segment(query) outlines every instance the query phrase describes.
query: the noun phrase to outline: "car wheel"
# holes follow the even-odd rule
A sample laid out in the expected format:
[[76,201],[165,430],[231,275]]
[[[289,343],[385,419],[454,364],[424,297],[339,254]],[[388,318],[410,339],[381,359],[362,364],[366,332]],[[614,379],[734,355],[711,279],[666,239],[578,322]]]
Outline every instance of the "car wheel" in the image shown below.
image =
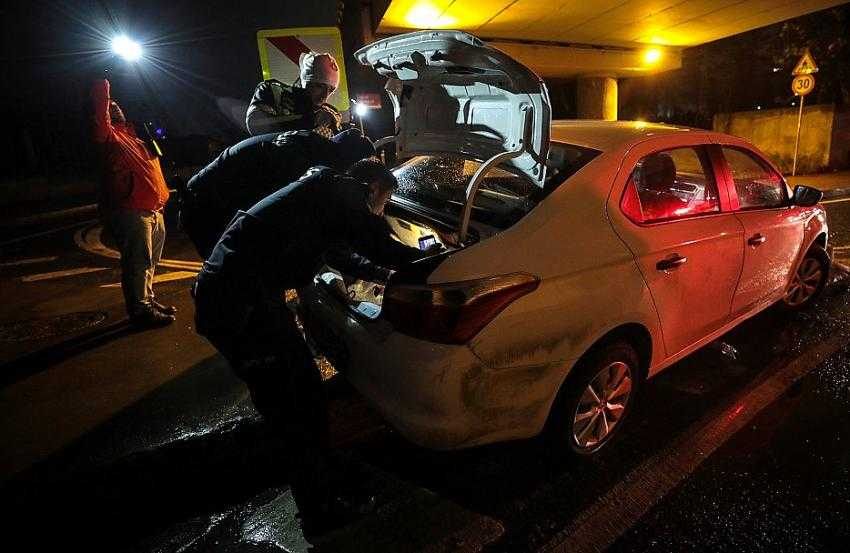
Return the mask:
[[788,310],[798,310],[806,308],[818,297],[825,287],[828,278],[831,262],[827,253],[818,245],[812,245],[796,269],[781,304]]
[[570,452],[583,456],[594,455],[621,433],[624,424],[635,403],[642,378],[637,352],[627,341],[616,341],[597,347],[578,363],[562,386],[552,414],[549,438],[560,448],[565,446]]

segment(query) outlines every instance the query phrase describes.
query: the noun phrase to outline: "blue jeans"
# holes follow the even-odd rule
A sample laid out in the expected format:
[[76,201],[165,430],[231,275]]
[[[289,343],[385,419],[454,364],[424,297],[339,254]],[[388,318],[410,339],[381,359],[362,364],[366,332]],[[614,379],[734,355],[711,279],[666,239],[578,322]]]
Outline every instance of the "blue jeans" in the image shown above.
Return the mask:
[[133,317],[151,309],[154,300],[153,283],[154,273],[161,256],[166,234],[163,215],[161,211],[122,209],[108,214],[104,223],[115,239],[121,256],[122,278],[122,289],[128,314]]

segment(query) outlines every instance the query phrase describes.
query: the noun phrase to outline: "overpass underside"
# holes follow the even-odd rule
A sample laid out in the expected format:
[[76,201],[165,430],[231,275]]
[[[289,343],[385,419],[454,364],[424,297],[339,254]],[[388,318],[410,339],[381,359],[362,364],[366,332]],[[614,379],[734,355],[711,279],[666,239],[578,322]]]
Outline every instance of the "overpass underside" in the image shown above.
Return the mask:
[[577,109],[579,118],[617,119],[617,78],[649,75],[680,68],[683,49],[730,36],[844,3],[836,0],[598,0],[592,1],[494,0],[385,0],[374,3],[387,6],[377,30],[378,34],[389,35],[420,29],[457,29],[472,33],[511,55],[546,78],[577,78]]

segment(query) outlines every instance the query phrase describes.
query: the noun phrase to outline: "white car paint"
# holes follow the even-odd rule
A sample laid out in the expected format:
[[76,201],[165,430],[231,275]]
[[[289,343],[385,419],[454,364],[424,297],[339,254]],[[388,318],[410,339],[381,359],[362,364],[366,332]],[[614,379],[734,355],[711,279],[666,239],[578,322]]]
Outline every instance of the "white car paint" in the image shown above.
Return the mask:
[[[651,357],[644,370],[649,377],[780,299],[800,256],[827,228],[822,207],[790,207],[746,213],[725,212],[647,226],[634,225],[622,213],[619,203],[631,169],[640,158],[652,152],[682,145],[729,143],[758,152],[743,141],[715,133],[659,125],[583,121],[552,124],[553,141],[577,140],[585,146],[607,149],[567,181],[515,225],[487,239],[454,253],[429,276],[428,284],[446,283],[516,272],[530,273],[541,279],[537,290],[514,301],[466,345],[436,344],[396,332],[385,320],[363,320],[317,288],[306,292],[304,300],[311,320],[318,322],[325,341],[343,343],[346,376],[409,440],[433,448],[453,448],[535,435],[542,430],[557,392],[577,360],[607,333],[626,324],[640,326],[652,340]],[[732,312],[737,292],[748,294],[752,284],[740,279],[743,266],[750,262],[750,274],[758,275],[760,258],[744,245],[750,218],[760,213],[761,218],[780,220],[776,225],[760,223],[758,230],[775,235],[786,262],[761,287],[749,309]],[[688,264],[669,274],[657,271],[654,264],[673,250],[688,255]],[[789,234],[784,226],[800,229]]]
[[[827,227],[823,208],[790,206],[769,210],[735,212],[734,189],[724,172],[716,175],[722,211],[678,220],[637,225],[623,213],[620,203],[634,168],[647,155],[676,147],[730,145],[765,157],[744,140],[712,132],[636,122],[555,121],[550,130],[551,141],[591,148],[600,153],[555,189],[514,225],[498,232],[481,232],[481,240],[456,250],[428,274],[426,287],[522,272],[540,279],[537,288],[513,301],[466,343],[455,345],[437,343],[401,333],[380,315],[374,319],[359,315],[318,285],[301,291],[306,326],[317,344],[325,350],[355,387],[377,406],[386,419],[411,441],[431,448],[455,448],[536,435],[543,429],[558,391],[579,359],[612,332],[625,329],[644,346],[643,376],[648,378],[782,298],[800,259],[817,239],[825,246]],[[655,264],[673,254],[688,258],[677,270],[659,271]],[[768,236],[763,248],[746,246],[748,238],[757,233]],[[513,167],[538,185],[530,165]],[[443,150],[469,153],[448,142]],[[422,229],[414,227],[409,236],[421,237]],[[412,223],[425,224],[411,214]]]

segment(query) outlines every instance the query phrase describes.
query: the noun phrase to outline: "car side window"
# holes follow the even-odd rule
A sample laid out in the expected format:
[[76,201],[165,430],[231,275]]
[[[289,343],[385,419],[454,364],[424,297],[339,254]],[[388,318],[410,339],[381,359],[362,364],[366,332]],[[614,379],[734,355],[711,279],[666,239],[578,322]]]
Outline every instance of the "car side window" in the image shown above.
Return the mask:
[[740,204],[740,209],[760,209],[780,207],[786,203],[786,189],[781,177],[764,163],[749,153],[735,148],[723,147],[722,150],[731,174]]
[[621,203],[621,208],[626,216],[636,223],[648,223],[682,218],[720,211],[717,187],[709,157],[704,147],[683,147],[657,152],[642,158],[636,165],[631,175]]

